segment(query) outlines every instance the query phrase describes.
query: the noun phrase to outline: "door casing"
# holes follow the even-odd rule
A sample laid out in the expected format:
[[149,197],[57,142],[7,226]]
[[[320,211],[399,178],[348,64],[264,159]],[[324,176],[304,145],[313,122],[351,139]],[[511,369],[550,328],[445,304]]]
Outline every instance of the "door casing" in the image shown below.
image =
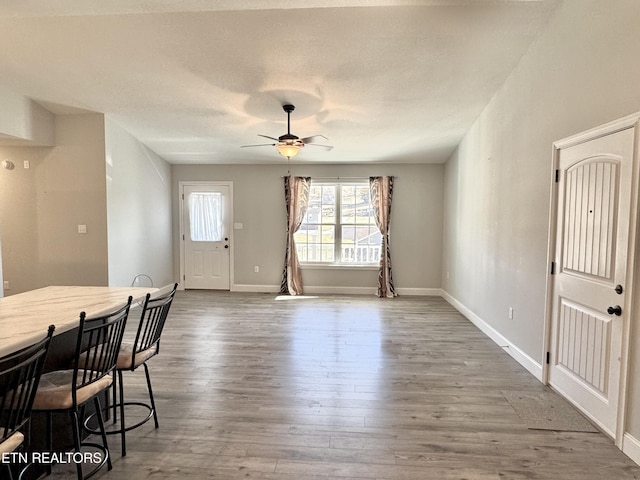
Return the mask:
[[184,236],[186,233],[184,227],[184,190],[186,186],[225,186],[229,187],[230,214],[229,245],[230,249],[229,268],[229,277],[230,291],[234,291],[234,235],[233,220],[234,216],[233,201],[233,181],[181,181],[178,183],[179,209],[179,233],[180,255],[180,284],[179,289],[184,290],[185,266],[185,247]]

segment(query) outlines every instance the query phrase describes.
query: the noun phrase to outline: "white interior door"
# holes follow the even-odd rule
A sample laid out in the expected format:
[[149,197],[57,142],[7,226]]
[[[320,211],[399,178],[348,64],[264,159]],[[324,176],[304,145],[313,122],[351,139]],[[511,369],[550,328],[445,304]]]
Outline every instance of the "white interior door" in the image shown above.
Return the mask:
[[183,250],[184,254],[183,281],[185,289],[209,289],[230,290],[230,266],[231,203],[230,186],[222,184],[200,184],[198,185],[183,185],[182,197],[183,211]]
[[634,130],[630,128],[561,149],[559,153],[559,167],[555,258],[555,274],[553,278],[552,313],[552,334],[548,383],[584,412],[605,431],[615,438],[617,429],[624,322],[627,311],[627,276],[632,273],[627,264],[629,249],[634,247],[630,229],[633,183],[632,179]]

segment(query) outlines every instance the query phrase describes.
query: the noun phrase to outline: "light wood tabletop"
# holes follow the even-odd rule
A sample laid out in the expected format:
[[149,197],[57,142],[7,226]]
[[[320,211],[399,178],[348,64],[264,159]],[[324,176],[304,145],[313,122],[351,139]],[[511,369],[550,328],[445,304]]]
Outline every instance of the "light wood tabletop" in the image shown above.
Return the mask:
[[80,312],[84,311],[90,317],[111,310],[125,303],[130,295],[134,302],[143,298],[148,293],[157,289],[146,287],[106,287],[84,286],[52,286],[0,298],[0,357],[31,344],[45,336],[48,326],[52,324],[56,327],[54,335],[58,335],[78,326]]

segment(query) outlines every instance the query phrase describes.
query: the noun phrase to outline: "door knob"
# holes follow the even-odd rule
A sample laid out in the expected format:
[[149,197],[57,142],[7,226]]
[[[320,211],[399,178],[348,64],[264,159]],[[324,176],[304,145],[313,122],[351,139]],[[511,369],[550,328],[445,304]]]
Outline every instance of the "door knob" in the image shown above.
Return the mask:
[[620,306],[618,305],[614,306],[612,306],[608,307],[607,312],[610,315],[614,315],[619,316],[622,314],[622,310]]
[[225,245],[224,248],[227,249],[230,247],[227,245]]

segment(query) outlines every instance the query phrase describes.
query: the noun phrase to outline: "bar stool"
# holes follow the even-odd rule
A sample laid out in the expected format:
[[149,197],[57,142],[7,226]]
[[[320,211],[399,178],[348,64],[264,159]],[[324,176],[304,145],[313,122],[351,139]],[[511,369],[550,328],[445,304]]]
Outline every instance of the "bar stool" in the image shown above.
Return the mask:
[[[51,324],[44,339],[18,351],[0,358],[0,458],[5,454],[16,452],[23,446],[29,435],[29,424],[32,407],[46,357],[55,327]],[[3,465],[7,467],[9,478],[12,479],[11,463]],[[19,475],[20,479],[29,466],[28,462]]]
[[[121,450],[122,456],[126,456],[126,432],[139,427],[148,421],[153,417],[155,428],[159,428],[157,413],[147,362],[159,353],[161,335],[179,283],[163,287],[153,294],[147,294],[143,304],[135,338],[133,342],[123,342],[119,354],[117,364],[118,382],[114,383],[113,398],[113,421],[116,422],[116,409],[119,408],[120,418],[120,424],[118,430],[109,430],[106,434],[121,434]],[[144,367],[149,398],[149,403],[129,401],[125,402],[123,376],[124,371],[135,371],[140,366]],[[147,416],[133,425],[127,426],[125,420],[125,407],[133,405],[143,407],[148,411]],[[115,399],[119,391],[119,400]],[[86,429],[89,420],[85,424]]]
[[[42,375],[39,387],[34,400],[33,409],[46,412],[47,420],[47,449],[53,452],[52,425],[52,413],[57,412],[65,412],[70,414],[74,452],[80,453],[83,446],[99,449],[103,454],[103,458],[87,475],[83,475],[82,462],[76,462],[77,476],[79,480],[87,479],[96,473],[105,463],[111,471],[112,466],[99,398],[101,393],[107,391],[113,382],[118,354],[121,345],[132,297],[129,297],[127,303],[114,311],[87,319],[85,312],[81,312],[73,365],[70,369],[50,372]],[[80,419],[80,409],[93,400],[103,445],[82,440],[82,423]],[[48,464],[48,474],[52,468]]]

